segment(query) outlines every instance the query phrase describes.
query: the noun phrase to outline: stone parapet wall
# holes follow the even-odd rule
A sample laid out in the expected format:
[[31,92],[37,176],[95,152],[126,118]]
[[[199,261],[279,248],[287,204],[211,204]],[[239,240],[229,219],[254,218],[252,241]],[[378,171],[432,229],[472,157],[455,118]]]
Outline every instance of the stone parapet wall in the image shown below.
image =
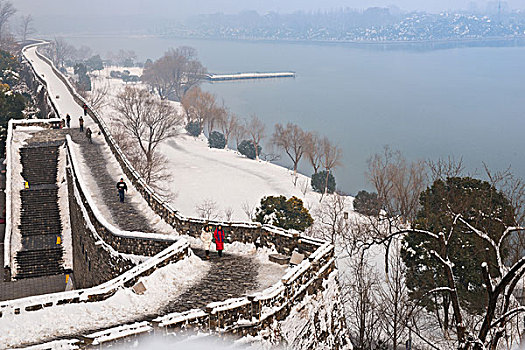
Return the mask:
[[[150,334],[162,334],[194,332],[231,333],[240,336],[250,335],[255,336],[263,329],[271,327],[274,322],[286,319],[290,314],[292,308],[302,302],[305,296],[324,292],[324,281],[336,270],[334,248],[331,244],[324,244],[306,260],[292,269],[277,283],[264,291],[246,296],[208,304],[205,309],[194,309],[186,312],[169,314],[147,321],[105,329],[93,334],[84,334],[76,338],[67,339],[67,342],[81,348],[92,349],[100,347],[104,344],[112,344],[132,341],[135,337]],[[344,349],[347,343],[344,319],[339,313],[332,323],[334,338],[338,339],[338,343],[332,344],[334,349]]]
[[25,61],[24,64],[25,69],[22,72],[22,77],[32,92],[36,100],[35,103],[40,110],[43,118],[54,118],[60,116],[56,107],[53,103],[48,94],[47,83],[42,77],[38,75],[30,61],[25,55],[25,50],[35,46],[41,45],[41,43],[34,43],[36,44],[29,45],[23,48],[22,53]]

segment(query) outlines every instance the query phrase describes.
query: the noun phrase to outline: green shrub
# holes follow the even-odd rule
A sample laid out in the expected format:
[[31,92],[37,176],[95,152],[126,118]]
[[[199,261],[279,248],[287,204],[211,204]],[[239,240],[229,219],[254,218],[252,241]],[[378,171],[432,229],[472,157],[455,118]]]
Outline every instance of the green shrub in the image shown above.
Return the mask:
[[[248,140],[243,140],[239,145],[238,150],[240,153],[251,159],[255,159],[256,157],[255,147],[252,141]],[[262,148],[259,144],[256,150],[258,150],[257,154],[261,155]]]
[[320,193],[324,193],[326,186],[327,193],[334,193],[336,187],[336,183],[335,178],[330,172],[328,175],[328,182],[327,179],[327,171],[326,170],[316,173],[311,176],[311,184],[314,191]]
[[210,133],[208,140],[208,144],[210,148],[213,148],[224,149],[226,145],[226,140],[223,134],[217,131],[214,131]]
[[372,216],[376,216],[379,214],[381,207],[378,197],[377,193],[373,192],[368,192],[364,190],[360,190],[357,194],[353,203],[355,211],[364,215]]
[[200,135],[202,131],[201,128],[200,123],[196,122],[197,121],[192,121],[187,124],[185,128],[189,135],[196,137]]
[[294,229],[299,231],[303,231],[313,224],[313,219],[306,208],[303,205],[302,200],[294,196],[288,199],[283,196],[269,196],[261,199],[261,205],[256,210],[256,216],[255,220],[263,224],[269,224],[286,229]]

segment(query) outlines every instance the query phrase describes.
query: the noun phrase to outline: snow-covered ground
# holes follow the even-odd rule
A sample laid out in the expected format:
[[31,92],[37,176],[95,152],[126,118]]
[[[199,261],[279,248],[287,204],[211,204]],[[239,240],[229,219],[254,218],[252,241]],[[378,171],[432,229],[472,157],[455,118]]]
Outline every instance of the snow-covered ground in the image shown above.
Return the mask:
[[141,295],[135,294],[131,288],[121,289],[113,296],[104,301],[99,302],[63,305],[30,312],[25,312],[19,315],[10,314],[0,318],[0,348],[4,348],[18,346],[30,340],[31,342],[42,341],[59,336],[68,336],[94,329],[112,326],[116,324],[130,322],[144,315],[154,313],[180,294],[206,274],[209,268],[209,262],[204,262],[193,254],[183,260],[159,269],[149,276],[141,279],[147,290]]
[[[182,131],[180,135],[160,144],[160,151],[168,160],[167,166],[171,175],[171,186],[169,187],[171,203],[181,214],[194,217],[200,216],[197,207],[206,201],[214,204],[216,219],[226,219],[225,210],[233,210],[232,220],[250,221],[245,209],[253,209],[259,205],[262,197],[272,195],[295,196],[303,200],[305,207],[312,211],[319,205],[320,194],[313,191],[309,185],[310,179],[300,173],[295,186],[293,172],[281,166],[264,161],[251,160],[231,149],[212,149],[208,147],[206,138],[202,136],[195,138]],[[109,73],[113,70],[130,70],[132,74],[141,76],[141,68],[108,67],[92,75],[94,88],[108,87],[107,104],[98,112],[107,124],[111,124],[112,118],[116,118],[117,114],[113,108],[115,96],[128,84],[144,86],[140,83],[125,83],[121,79],[111,78]],[[181,111],[180,103],[172,102]]]

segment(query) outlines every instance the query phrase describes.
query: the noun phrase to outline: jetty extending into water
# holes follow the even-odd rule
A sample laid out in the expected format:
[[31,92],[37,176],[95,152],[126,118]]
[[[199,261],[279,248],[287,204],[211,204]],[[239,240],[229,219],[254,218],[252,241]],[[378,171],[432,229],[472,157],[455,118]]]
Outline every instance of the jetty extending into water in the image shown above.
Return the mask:
[[257,79],[280,78],[295,78],[296,74],[297,73],[289,71],[287,72],[249,72],[245,73],[223,74],[210,74],[212,73],[206,75],[206,79],[210,81],[221,81],[240,80]]

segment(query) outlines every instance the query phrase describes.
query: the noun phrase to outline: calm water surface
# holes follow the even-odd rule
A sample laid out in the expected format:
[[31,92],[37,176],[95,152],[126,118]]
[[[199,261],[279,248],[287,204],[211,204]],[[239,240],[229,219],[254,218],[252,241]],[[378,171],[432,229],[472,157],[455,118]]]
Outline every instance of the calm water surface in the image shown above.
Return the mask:
[[[494,170],[501,170],[511,165],[514,172],[525,178],[525,48],[465,48],[422,52],[393,50],[387,51],[346,47],[342,45],[332,45],[141,38],[66,38],[77,46],[84,44],[103,54],[111,50],[116,51],[121,48],[136,51],[140,60],[159,58],[168,48],[184,45],[195,47],[203,64],[213,73],[227,73],[247,71],[273,71],[292,70],[297,72],[296,79],[280,79],[238,82],[204,83],[203,87],[217,95],[234,113],[247,117],[255,112],[267,125],[268,134],[272,133],[275,122],[294,122],[308,130],[316,130],[329,137],[344,150],[343,166],[336,171],[337,186],[347,192],[355,194],[360,189],[370,187],[365,178],[366,160],[387,145],[400,150],[410,159],[434,159],[451,155],[462,156],[469,170],[481,169],[483,160]],[[310,170],[305,161],[301,171],[310,175]]]

